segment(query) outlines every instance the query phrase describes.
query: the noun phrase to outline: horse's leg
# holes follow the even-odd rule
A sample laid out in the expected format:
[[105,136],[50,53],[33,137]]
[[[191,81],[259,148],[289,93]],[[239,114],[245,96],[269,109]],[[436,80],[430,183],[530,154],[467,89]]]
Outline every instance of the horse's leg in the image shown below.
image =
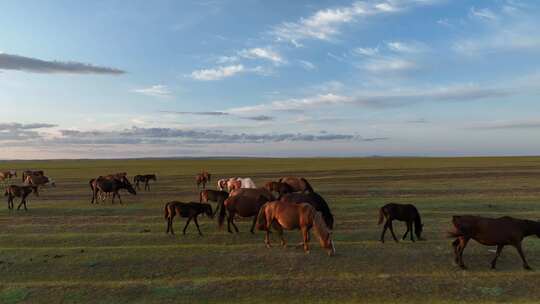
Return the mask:
[[239,233],[239,230],[237,226],[235,225],[234,220],[234,215],[236,214],[232,213],[229,213],[230,218],[231,218],[230,220],[231,224],[234,228],[237,233]]
[[532,270],[532,269],[528,264],[526,260],[522,249],[521,242],[518,243],[514,245],[516,248],[523,262],[523,268],[527,270]]
[[197,219],[197,215],[195,215],[194,220],[194,222],[198,230],[200,236],[201,236],[203,235],[200,229]]
[[120,203],[120,204],[124,204],[123,203],[121,199],[121,197],[119,193],[120,192],[116,192],[117,197],[118,196]]
[[189,217],[183,230],[183,234],[185,235],[186,234],[186,230],[192,218],[193,217]]
[[459,265],[462,269],[466,269],[466,267],[463,260],[463,253],[466,246],[469,240],[469,238],[461,237],[458,239],[460,240],[459,251]]
[[415,242],[413,230],[413,224],[412,222],[408,222],[408,228],[407,228],[410,234],[410,238],[412,242]]
[[254,230],[257,220],[258,216],[256,214],[254,217],[250,231],[253,235],[254,234]]
[[148,179],[145,183],[145,191],[149,191],[150,189]]
[[232,233],[231,228],[231,221],[232,215],[231,217],[231,212],[229,212],[229,214],[227,218],[227,228],[229,233]]
[[[406,222],[406,226],[407,228],[405,233],[402,238],[402,240],[405,240],[408,233],[409,233],[410,225],[409,227],[409,222]],[[412,236],[412,233],[411,234]]]
[[389,220],[388,223],[388,228],[389,228],[393,238],[395,242],[399,242],[393,230],[392,220]]
[[302,231],[304,246],[304,250],[306,254],[309,254],[309,231],[306,227],[302,227]]
[[504,246],[505,245],[498,245],[497,248],[495,256],[491,263],[491,269],[496,269],[496,262],[501,253]]
[[459,260],[458,258],[459,250],[458,248],[459,244],[459,239],[455,239],[452,243],[452,244],[454,251],[454,261],[457,266]]
[[387,219],[384,225],[383,230],[381,234],[380,240],[383,244],[384,242],[385,234],[388,227],[388,225],[389,221]]
[[24,198],[21,197],[21,201],[19,205],[18,206],[17,210],[20,210],[20,208],[24,202]]

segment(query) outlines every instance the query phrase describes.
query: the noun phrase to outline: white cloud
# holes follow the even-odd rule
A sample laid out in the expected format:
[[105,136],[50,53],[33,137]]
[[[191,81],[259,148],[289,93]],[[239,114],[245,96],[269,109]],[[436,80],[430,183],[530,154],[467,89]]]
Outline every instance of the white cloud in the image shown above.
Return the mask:
[[281,64],[285,63],[285,61],[281,55],[276,51],[271,49],[272,48],[262,48],[258,47],[256,48],[246,49],[239,52],[238,51],[239,56],[246,58],[253,59],[262,59],[270,61],[275,64]]
[[146,95],[149,96],[165,98],[171,97],[171,92],[167,86],[163,85],[153,85],[153,86],[146,88],[137,89],[133,90],[133,92]]
[[469,13],[469,17],[483,20],[494,21],[498,19],[497,15],[491,10],[487,8],[480,9],[476,9],[472,6]]
[[341,104],[351,99],[349,97],[330,93],[326,94],[322,94],[304,98],[294,98],[274,101],[268,104],[262,104],[251,106],[242,107],[230,109],[227,112],[238,114],[255,113],[273,111],[283,111],[301,109],[308,107],[337,104]]
[[316,65],[311,62],[304,60],[299,60],[299,62],[304,69],[309,71],[314,70],[317,68]]
[[374,56],[378,54],[379,52],[379,51],[378,47],[374,48],[368,48],[358,47],[354,49],[353,48],[353,53],[356,54],[366,56]]
[[397,41],[392,41],[394,42],[390,42],[386,43],[388,49],[394,52],[403,53],[419,53],[427,51],[428,47],[424,44],[417,42],[413,42],[409,43]]
[[361,68],[373,73],[402,72],[414,70],[419,68],[417,64],[413,61],[407,59],[388,57],[377,58],[371,59],[362,64]]
[[219,56],[216,61],[219,64],[223,64],[236,62],[240,59],[236,56]]
[[123,74],[126,72],[117,68],[98,66],[84,63],[74,62],[48,61],[24,56],[0,53],[0,70],[12,70],[37,73],[56,74],[60,73],[73,74],[103,74],[118,75]]
[[246,70],[243,65],[240,64],[238,65],[220,66],[220,67],[209,69],[204,69],[193,71],[190,76],[195,80],[208,81],[218,80],[229,77],[233,76]]
[[364,18],[384,14],[391,14],[402,11],[413,6],[431,4],[437,1],[429,0],[393,0],[380,2],[366,1],[357,1],[349,6],[345,6],[319,10],[312,15],[306,18],[301,18],[295,22],[284,22],[272,29],[271,34],[279,41],[287,41],[299,46],[301,40],[307,39],[324,40],[330,40],[339,34],[343,25],[352,23]]

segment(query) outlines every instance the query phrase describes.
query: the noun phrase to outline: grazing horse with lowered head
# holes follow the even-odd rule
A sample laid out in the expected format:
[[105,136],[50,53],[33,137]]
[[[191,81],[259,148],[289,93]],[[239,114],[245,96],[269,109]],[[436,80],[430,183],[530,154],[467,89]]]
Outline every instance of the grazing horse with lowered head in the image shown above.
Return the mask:
[[27,210],[27,196],[33,192],[37,197],[37,186],[29,185],[23,186],[11,185],[6,188],[4,195],[8,197],[8,209],[11,210],[14,208],[14,197],[20,197],[21,201],[17,209],[18,211],[22,205],[24,205],[24,210]]
[[454,260],[462,269],[466,269],[463,260],[463,252],[470,239],[474,239],[481,244],[489,246],[497,246],[496,254],[491,263],[491,268],[495,270],[497,259],[506,245],[515,247],[522,260],[524,269],[531,270],[525,258],[522,248],[522,241],[526,236],[535,235],[540,238],[540,222],[529,220],[518,219],[506,216],[498,218],[489,218],[477,216],[465,215],[463,216],[453,216],[452,222],[453,224],[453,230],[449,232],[449,236],[457,238],[452,243],[454,250]]
[[42,170],[26,170],[22,172],[22,182],[24,183],[26,179],[27,176],[44,176],[44,171]]
[[229,197],[229,193],[225,191],[207,190],[209,189],[200,191],[199,196],[199,202],[202,203],[206,203],[210,201],[216,202],[217,204],[214,214],[216,214],[217,213],[219,208],[223,206],[224,201]]
[[332,213],[327,202],[317,192],[311,192],[306,194],[302,193],[293,193],[287,194],[281,197],[280,200],[285,202],[296,203],[307,203],[313,206],[317,211],[321,213],[324,221],[329,229],[334,229],[334,218]]
[[150,186],[149,183],[151,180],[156,181],[157,179],[156,174],[148,174],[144,175],[135,175],[133,179],[133,180],[135,184],[135,187],[138,191],[140,188],[139,183],[144,183],[144,190],[150,190]]
[[298,204],[280,201],[275,201],[267,203],[261,207],[258,216],[257,225],[257,229],[266,231],[265,243],[268,248],[271,247],[269,235],[272,227],[277,230],[280,237],[282,246],[286,247],[286,241],[283,236],[283,230],[301,230],[303,239],[303,247],[305,252],[309,254],[309,243],[310,239],[309,232],[313,227],[320,241],[321,247],[327,250],[328,255],[331,256],[335,254],[335,248],[331,238],[331,234],[320,213],[316,211],[314,207],[307,203],[302,203]]
[[220,229],[223,225],[227,210],[228,212],[227,223],[229,233],[232,233],[230,225],[233,226],[237,233],[239,232],[238,228],[233,221],[236,214],[242,217],[254,217],[250,231],[252,233],[254,233],[254,229],[257,217],[260,207],[266,203],[266,202],[274,200],[272,193],[268,196],[265,189],[238,189],[239,193],[234,195],[230,195],[224,202],[223,206],[221,207],[218,219],[218,222]]
[[410,233],[410,239],[414,243],[413,228],[414,223],[414,232],[416,233],[418,240],[422,240],[421,235],[423,230],[423,226],[420,215],[416,207],[411,204],[403,204],[389,203],[379,209],[379,217],[378,224],[381,225],[385,218],[386,220],[380,239],[383,244],[385,235],[387,229],[390,229],[393,238],[395,242],[399,242],[395,235],[393,229],[392,220],[406,221],[407,230],[402,238],[404,241],[408,233]]
[[279,194],[278,199],[282,197],[285,193],[286,194],[294,192],[293,188],[288,184],[280,182],[270,181],[271,182],[267,182],[264,186],[264,188],[271,192],[275,192]]
[[288,184],[293,190],[293,192],[314,192],[313,188],[312,187],[308,181],[304,178],[290,176],[286,177],[282,177],[277,181]]
[[198,215],[203,213],[207,215],[209,218],[213,218],[213,212],[210,204],[199,203],[193,202],[188,203],[184,203],[177,201],[167,202],[164,208],[164,216],[167,221],[167,228],[166,233],[170,233],[174,235],[173,224],[173,220],[176,215],[180,217],[187,218],[186,224],[183,230],[183,234],[186,235],[186,230],[191,220],[194,221],[200,235],[202,236],[199,225],[197,219]]
[[94,202],[98,203],[98,193],[103,193],[107,194],[109,193],[113,193],[112,199],[112,203],[114,204],[114,200],[117,195],[122,205],[122,201],[119,192],[119,190],[123,189],[127,190],[131,194],[136,195],[136,191],[126,177],[119,179],[112,177],[106,177],[100,176],[89,181],[89,184],[92,191],[92,198],[91,203],[93,204]]

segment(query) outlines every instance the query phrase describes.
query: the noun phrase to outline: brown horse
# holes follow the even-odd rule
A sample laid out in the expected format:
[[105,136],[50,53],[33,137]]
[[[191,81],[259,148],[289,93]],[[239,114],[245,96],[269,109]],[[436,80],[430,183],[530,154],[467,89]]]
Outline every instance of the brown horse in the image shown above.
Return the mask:
[[285,194],[291,193],[295,191],[294,190],[289,184],[280,182],[270,181],[271,182],[267,182],[264,186],[264,188],[271,192],[275,192],[279,194],[278,199],[280,198]]
[[202,184],[203,189],[205,189],[206,183],[210,182],[211,180],[211,174],[206,171],[202,171],[201,173],[196,175],[195,180],[197,185],[197,189],[199,189],[200,185]]
[[385,218],[386,220],[380,239],[383,244],[385,235],[387,229],[390,229],[393,238],[395,242],[399,242],[395,235],[393,229],[392,220],[406,221],[407,229],[401,240],[405,240],[408,233],[410,233],[410,238],[412,242],[414,242],[413,229],[413,222],[414,224],[414,232],[416,233],[418,240],[423,240],[421,234],[423,230],[423,226],[420,215],[416,207],[411,204],[403,204],[389,203],[379,209],[379,215],[378,224],[381,225]]
[[37,197],[37,186],[30,185],[24,186],[10,185],[5,191],[4,196],[8,196],[8,209],[11,210],[14,208],[14,197],[20,197],[21,201],[17,209],[18,211],[24,203],[24,210],[27,211],[27,198],[29,194],[33,192]]
[[[40,187],[44,187],[49,185],[56,188],[56,184],[54,180],[47,177],[48,176],[40,175],[28,175],[25,180],[25,184],[35,186],[39,188]],[[39,196],[39,193],[36,193],[37,196]]]
[[[220,229],[223,225],[227,210],[228,212],[227,223],[228,225],[228,232],[232,233],[230,226],[233,226],[237,233],[240,232],[234,222],[234,218],[237,214],[242,217],[254,217],[250,231],[252,233],[254,233],[254,229],[257,217],[260,207],[269,201],[273,200],[273,196],[271,200],[270,200],[264,195],[253,193],[247,193],[233,196],[229,196],[225,201],[223,207],[221,207],[219,215],[218,222]],[[259,189],[239,189],[242,190],[261,190]]]
[[0,171],[0,182],[4,182],[4,181],[9,179],[9,180],[13,177],[17,177],[17,172],[14,170],[9,170],[7,171]]
[[91,203],[93,204],[94,202],[98,203],[98,193],[113,193],[112,200],[112,204],[117,195],[122,205],[122,201],[119,192],[120,189],[125,189],[131,194],[136,195],[136,190],[132,186],[128,179],[124,176],[121,180],[113,177],[105,177],[101,176],[90,180],[89,184],[92,191],[92,198]]
[[286,177],[279,178],[279,182],[288,184],[293,190],[293,192],[314,192],[313,188],[312,187],[308,181],[304,178],[290,176]]
[[227,188],[229,192],[231,192],[238,189],[241,189],[242,183],[240,180],[234,179],[229,179],[227,182]]
[[42,176],[44,175],[44,171],[42,170],[26,170],[22,172],[22,182],[25,182],[27,176]]
[[331,256],[335,254],[335,250],[329,229],[324,222],[320,213],[316,211],[314,207],[307,203],[302,203],[298,204],[279,201],[275,201],[267,203],[261,207],[258,216],[257,225],[257,229],[266,231],[265,241],[267,248],[271,247],[269,236],[271,227],[278,231],[281,240],[282,246],[286,247],[286,241],[283,236],[283,230],[291,230],[300,229],[302,233],[304,251],[309,254],[309,242],[310,238],[309,233],[313,227],[320,240],[321,247],[327,250],[328,255]]
[[531,270],[525,258],[522,248],[522,241],[526,236],[535,235],[540,238],[540,222],[535,221],[518,219],[506,216],[498,218],[488,218],[477,216],[465,215],[463,216],[453,216],[453,231],[449,231],[449,236],[457,238],[452,243],[454,250],[455,261],[462,269],[466,269],[463,260],[463,252],[470,239],[474,239],[481,244],[489,246],[497,246],[496,254],[491,263],[491,268],[495,269],[497,259],[501,253],[504,246],[509,245],[515,247],[522,260],[524,269]]
[[217,203],[216,210],[215,208],[214,215],[215,215],[222,206],[223,208],[224,201],[229,197],[229,193],[225,191],[207,190],[201,190],[199,196],[199,202],[202,203],[207,203],[208,201],[212,201]]
[[188,218],[185,226],[183,230],[183,234],[186,235],[186,230],[191,220],[194,221],[200,235],[203,236],[198,223],[197,218],[199,214],[205,213],[208,217],[213,218],[213,214],[212,210],[211,205],[207,204],[195,203],[197,202],[184,203],[176,201],[172,201],[167,203],[164,208],[164,216],[167,221],[167,228],[166,233],[170,233],[174,235],[173,224],[173,220],[176,215],[180,216],[178,217]]
[[156,174],[147,174],[145,175],[135,175],[133,179],[133,180],[135,184],[135,188],[138,190],[140,189],[139,184],[140,183],[144,183],[144,190],[150,190],[150,186],[149,183],[151,180],[156,181],[157,179]]

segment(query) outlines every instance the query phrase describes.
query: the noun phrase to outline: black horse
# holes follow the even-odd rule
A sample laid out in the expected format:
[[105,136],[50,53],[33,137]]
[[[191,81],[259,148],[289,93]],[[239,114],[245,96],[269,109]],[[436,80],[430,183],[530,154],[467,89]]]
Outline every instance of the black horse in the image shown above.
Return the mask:
[[318,193],[314,192],[309,192],[307,193],[291,193],[283,195],[280,200],[285,202],[300,203],[308,203],[314,207],[317,211],[321,212],[326,225],[332,230],[334,226],[334,218],[331,212],[327,202]]
[[138,190],[140,189],[139,185],[140,183],[144,183],[144,190],[150,190],[149,181],[154,180],[152,181],[156,181],[157,179],[156,174],[147,174],[145,175],[135,175],[133,179],[133,180],[135,184],[135,188]]
[[393,230],[392,221],[394,220],[405,221],[407,226],[407,230],[403,236],[403,240],[405,239],[408,233],[410,233],[410,238],[414,243],[413,228],[413,222],[414,224],[414,232],[416,233],[418,240],[422,240],[421,235],[423,228],[420,215],[417,209],[414,205],[410,204],[402,204],[390,203],[385,205],[379,209],[379,217],[378,224],[380,225],[386,217],[386,221],[381,235],[380,241],[384,243],[384,237],[387,229],[390,229],[393,239],[398,242]]
[[131,194],[136,195],[136,192],[129,181],[125,176],[120,178],[112,176],[105,177],[101,176],[90,180],[89,184],[92,191],[92,198],[91,203],[93,204],[94,202],[98,203],[98,193],[102,193],[106,194],[109,193],[113,193],[112,199],[112,203],[114,204],[114,200],[117,195],[122,205],[122,201],[119,192],[120,189],[125,189]]
[[213,218],[213,214],[212,209],[210,204],[192,202],[186,203],[175,201],[167,202],[164,208],[164,217],[167,222],[167,228],[166,233],[174,234],[173,225],[173,220],[176,215],[180,216],[178,217],[188,218],[183,230],[183,234],[185,235],[188,226],[191,220],[194,221],[200,235],[202,236],[199,225],[197,219],[198,215],[203,213],[207,215],[208,217]]

